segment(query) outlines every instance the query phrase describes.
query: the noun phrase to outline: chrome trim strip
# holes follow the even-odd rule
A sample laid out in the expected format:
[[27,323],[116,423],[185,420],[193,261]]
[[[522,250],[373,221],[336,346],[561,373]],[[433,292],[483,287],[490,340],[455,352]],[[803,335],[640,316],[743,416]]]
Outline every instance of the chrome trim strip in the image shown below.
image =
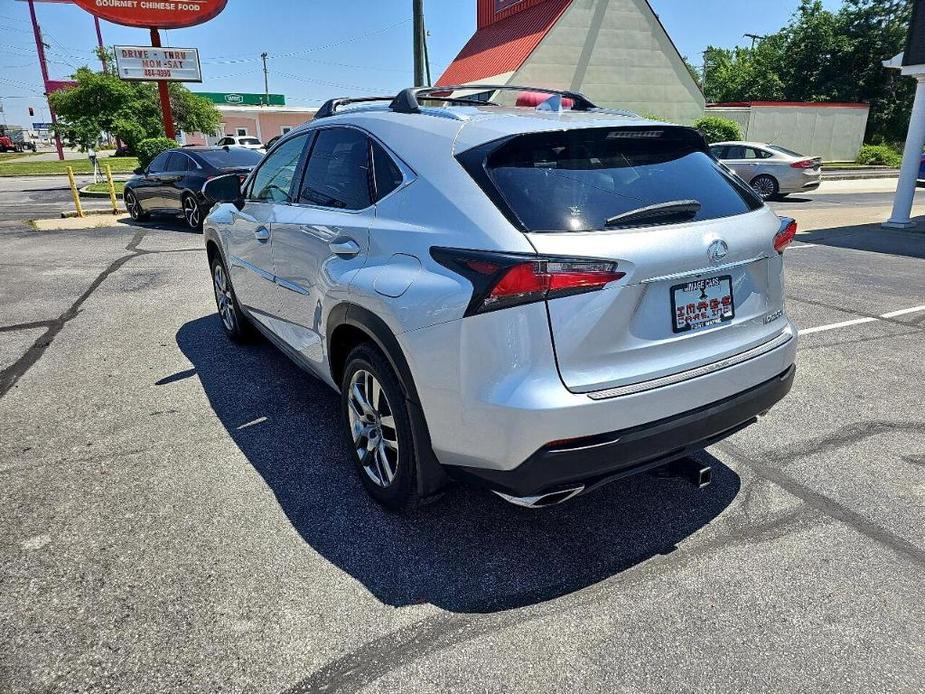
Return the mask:
[[703,366],[674,374],[633,384],[616,387],[605,390],[586,393],[590,398],[596,400],[601,400],[633,394],[667,386],[707,375],[742,363],[774,350],[788,343],[794,337],[791,331],[785,331],[773,339],[749,350]]
[[237,256],[231,255],[229,259],[232,265],[240,267],[251,271],[267,281],[274,282],[276,281],[276,277],[271,273],[269,273],[261,268]]
[[655,277],[642,280],[638,284],[646,284],[672,280],[682,279],[682,278],[725,271],[737,267],[750,264],[767,258],[766,253],[752,258],[725,264],[706,267],[694,270]]
[[278,285],[283,288],[301,295],[309,295],[310,291],[298,284],[276,276],[275,280]]

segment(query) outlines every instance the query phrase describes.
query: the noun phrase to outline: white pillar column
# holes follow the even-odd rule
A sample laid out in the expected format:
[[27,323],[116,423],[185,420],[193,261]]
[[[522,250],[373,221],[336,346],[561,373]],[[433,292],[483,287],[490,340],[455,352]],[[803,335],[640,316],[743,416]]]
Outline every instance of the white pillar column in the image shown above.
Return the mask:
[[914,227],[915,223],[910,218],[922,155],[925,144],[925,74],[916,74],[917,86],[904,151],[902,163],[891,217],[882,224],[882,228],[903,229]]

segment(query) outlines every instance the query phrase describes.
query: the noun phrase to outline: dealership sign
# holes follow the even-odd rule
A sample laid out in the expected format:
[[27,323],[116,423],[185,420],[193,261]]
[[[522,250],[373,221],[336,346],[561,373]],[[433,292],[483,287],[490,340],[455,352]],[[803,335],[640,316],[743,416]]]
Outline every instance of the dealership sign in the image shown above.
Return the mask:
[[136,27],[152,27],[169,29],[193,26],[208,21],[220,13],[227,4],[227,0],[193,0],[187,1],[163,0],[72,0],[81,8],[101,18],[114,23]]
[[202,78],[198,50],[190,48],[159,48],[143,46],[114,46],[118,75],[122,80],[137,81],[158,81],[201,82]]

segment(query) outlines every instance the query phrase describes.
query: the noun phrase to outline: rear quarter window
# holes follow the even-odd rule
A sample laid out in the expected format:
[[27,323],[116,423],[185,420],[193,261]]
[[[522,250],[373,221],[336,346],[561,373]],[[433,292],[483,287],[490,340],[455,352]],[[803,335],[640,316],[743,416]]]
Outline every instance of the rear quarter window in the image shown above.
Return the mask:
[[604,229],[609,218],[647,206],[679,200],[696,200],[701,206],[691,221],[714,219],[742,214],[761,207],[762,203],[749,189],[717,164],[705,148],[702,138],[694,131],[684,128],[625,129],[595,128],[523,135],[462,153],[459,159],[507,216],[525,231],[587,231]]

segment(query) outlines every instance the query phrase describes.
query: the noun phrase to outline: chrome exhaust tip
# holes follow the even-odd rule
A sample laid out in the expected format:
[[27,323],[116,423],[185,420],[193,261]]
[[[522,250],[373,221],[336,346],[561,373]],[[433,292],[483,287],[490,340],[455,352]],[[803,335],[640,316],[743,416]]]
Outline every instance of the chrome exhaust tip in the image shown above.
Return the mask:
[[579,486],[555,491],[539,495],[519,497],[506,494],[495,490],[491,490],[496,494],[508,502],[521,507],[536,509],[543,508],[560,504],[571,499],[585,490],[584,484]]

